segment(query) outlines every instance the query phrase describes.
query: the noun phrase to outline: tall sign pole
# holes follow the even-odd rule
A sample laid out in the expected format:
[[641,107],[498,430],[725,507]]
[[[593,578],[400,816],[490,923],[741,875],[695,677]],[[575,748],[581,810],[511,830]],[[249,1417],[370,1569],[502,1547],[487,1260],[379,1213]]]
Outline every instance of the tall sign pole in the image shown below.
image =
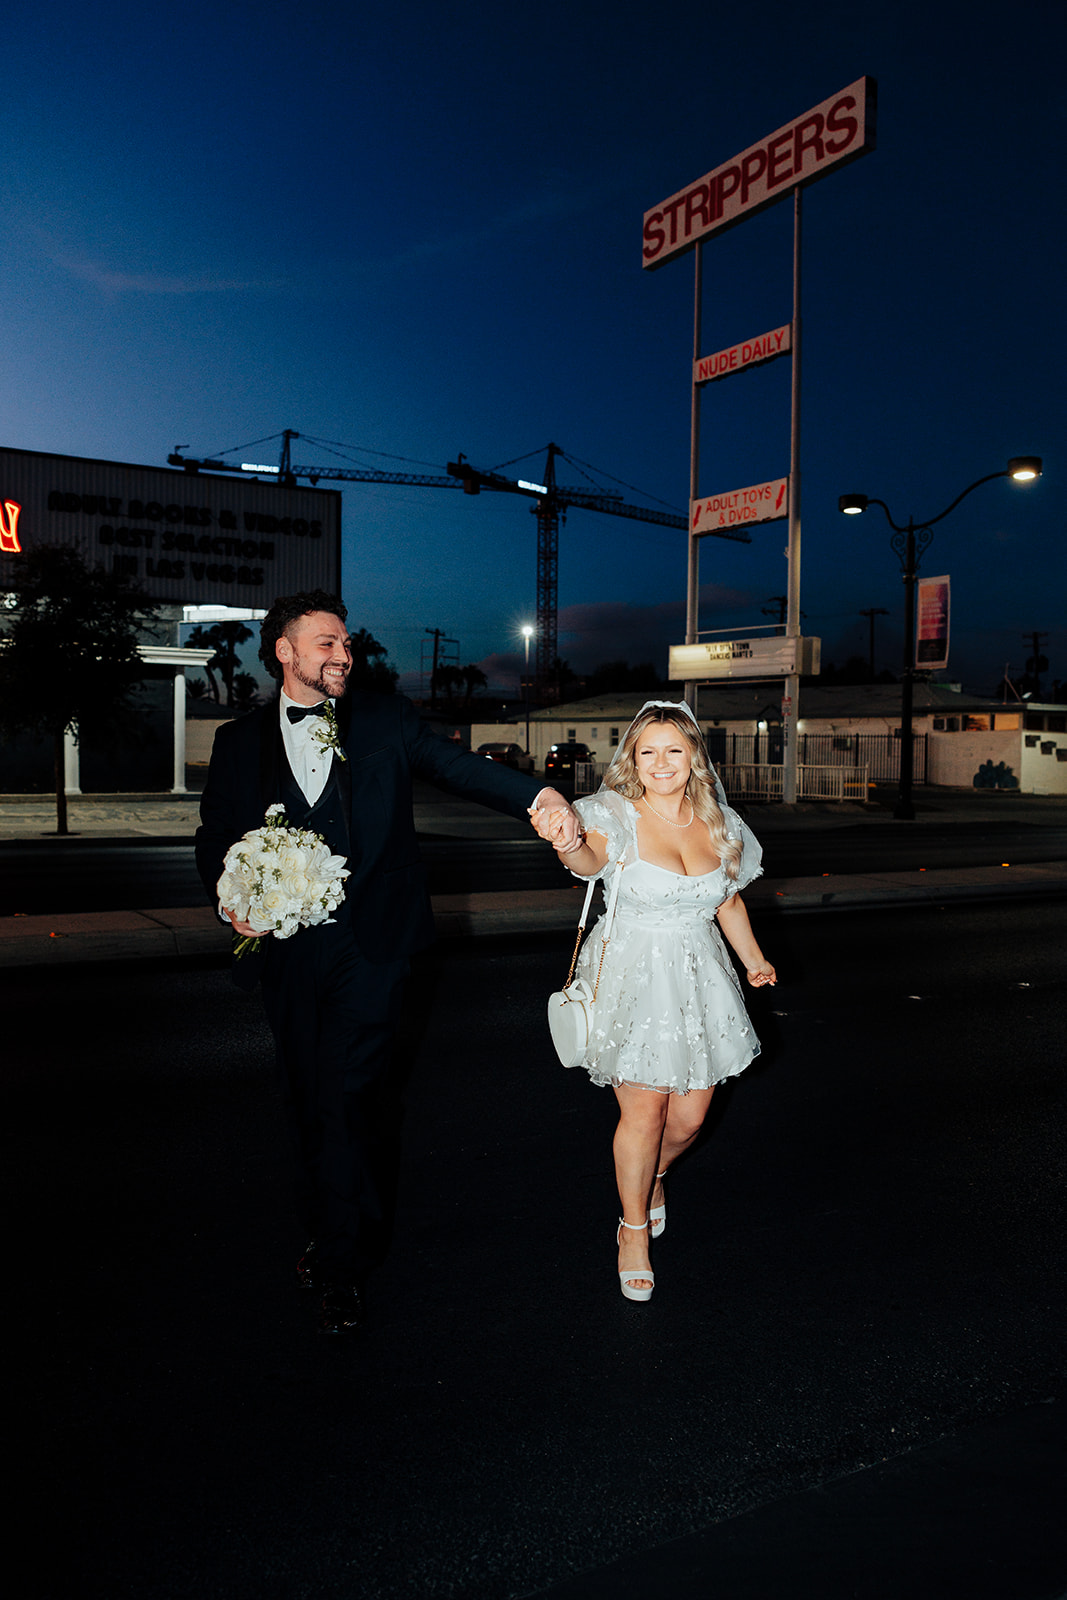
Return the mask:
[[[791,390],[790,485],[789,497],[786,638],[800,640],[801,512],[801,478],[800,455],[801,427],[801,277],[802,191],[799,185],[794,191],[793,294]],[[797,799],[798,727],[800,679],[798,669],[785,678],[782,710],[783,748],[783,802],[794,805]]]
[[[699,618],[699,540],[690,515],[688,534],[686,644],[695,644],[698,638]],[[700,423],[700,385],[691,382],[691,425],[689,505],[697,498],[699,488]],[[698,241],[694,249],[694,319],[693,356],[694,370],[700,357],[702,334],[702,284],[703,244]],[[685,682],[683,697],[691,706],[695,715],[699,716],[697,682]]]
[[[802,664],[817,672],[818,641],[803,641],[800,626],[801,516],[801,278],[802,188],[875,148],[876,83],[865,76],[644,213],[642,267],[654,270],[692,249],[695,259],[694,321],[685,650],[671,654],[686,665],[685,694],[695,709],[700,678],[692,676],[705,658],[710,669],[715,649],[699,649],[699,538],[707,533],[718,533],[738,523],[788,519],[788,568],[782,718],[783,799],[790,804],[797,798],[799,687]],[[702,358],[701,354],[702,246],[706,240],[785,198],[792,190],[794,202],[793,257],[793,307],[791,323]],[[700,388],[707,383],[787,355],[792,359],[789,477],[705,497],[699,497]],[[765,671],[754,676],[781,676]]]

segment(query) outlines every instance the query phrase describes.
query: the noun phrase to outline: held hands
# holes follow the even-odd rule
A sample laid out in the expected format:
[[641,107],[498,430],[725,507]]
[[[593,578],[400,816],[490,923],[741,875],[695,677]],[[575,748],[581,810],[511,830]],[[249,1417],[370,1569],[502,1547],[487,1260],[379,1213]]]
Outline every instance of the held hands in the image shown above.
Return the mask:
[[751,986],[757,988],[767,985],[774,986],[777,980],[775,970],[769,963],[762,961],[759,965],[747,971],[746,976]]
[[529,807],[531,824],[539,836],[549,842],[559,854],[569,854],[579,849],[584,841],[584,833],[579,816],[564,799],[554,791],[546,790],[537,799],[548,803]]

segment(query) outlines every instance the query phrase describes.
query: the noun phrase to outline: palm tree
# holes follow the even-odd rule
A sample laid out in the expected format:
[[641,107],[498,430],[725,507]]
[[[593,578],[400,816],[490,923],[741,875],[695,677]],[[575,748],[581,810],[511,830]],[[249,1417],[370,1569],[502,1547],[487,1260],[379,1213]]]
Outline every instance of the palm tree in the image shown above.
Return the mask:
[[207,634],[207,640],[215,645],[216,655],[212,663],[218,670],[226,687],[228,706],[234,706],[234,678],[239,666],[238,647],[253,637],[252,630],[239,621],[223,621],[214,624]]
[[484,688],[488,687],[488,681],[483,671],[475,663],[469,663],[459,670],[459,675],[465,686],[465,710],[469,712],[473,695],[476,688]]
[[214,630],[207,630],[199,624],[191,630],[186,641],[187,645],[195,648],[210,649],[217,652],[204,667],[209,686],[211,697],[218,703],[219,697],[218,684],[214,674],[214,669],[218,664],[218,641],[213,635]]

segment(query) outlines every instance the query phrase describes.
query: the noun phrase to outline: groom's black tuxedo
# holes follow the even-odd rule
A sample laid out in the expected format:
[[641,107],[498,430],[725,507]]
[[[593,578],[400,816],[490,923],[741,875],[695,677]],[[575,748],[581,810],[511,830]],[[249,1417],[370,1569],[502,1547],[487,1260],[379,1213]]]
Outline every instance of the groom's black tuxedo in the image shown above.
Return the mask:
[[381,1219],[380,1131],[375,1120],[410,957],[432,941],[433,928],[423,866],[419,861],[412,809],[412,778],[417,775],[449,791],[521,818],[543,784],[472,754],[432,733],[406,699],[352,691],[336,703],[339,731],[347,760],[334,759],[326,791],[312,808],[297,785],[284,752],[277,701],[217,729],[196,839],[197,866],[212,902],[228,847],[263,822],[267,806],[284,802],[290,820],[320,833],[350,866],[345,900],[332,925],[301,929],[287,941],[268,936],[257,953],[235,963],[234,980],[248,988],[262,977],[264,1001],[275,1038],[285,1100],[297,1156],[303,1218],[329,1279],[352,1282],[374,1262]]
[[[433,733],[405,698],[352,691],[337,703],[340,737],[348,759],[332,763],[349,840],[347,898],[353,933],[360,951],[372,964],[406,958],[432,941],[433,927],[413,822],[412,777],[416,775],[457,794],[522,819],[543,784],[470,753]],[[212,901],[227,849],[247,831],[262,825],[266,806],[287,799],[285,791],[292,782],[282,743],[277,701],[217,729],[196,839],[197,864],[207,892]],[[237,978],[252,971],[247,958],[238,965]]]

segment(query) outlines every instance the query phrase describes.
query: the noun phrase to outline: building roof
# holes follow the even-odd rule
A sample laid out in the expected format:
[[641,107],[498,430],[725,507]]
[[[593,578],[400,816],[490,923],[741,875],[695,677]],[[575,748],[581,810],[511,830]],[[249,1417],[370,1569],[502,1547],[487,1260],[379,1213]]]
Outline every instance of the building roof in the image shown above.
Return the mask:
[[[865,685],[802,686],[800,696],[799,716],[803,719],[841,721],[870,717],[900,718],[902,689],[898,683]],[[773,720],[781,715],[781,680],[768,680],[764,683],[699,687],[698,709],[700,722],[719,722]],[[683,685],[672,684],[656,693],[634,691],[600,695],[531,711],[531,722],[583,721],[630,721],[649,698],[680,700]],[[1008,702],[971,694],[951,685],[917,681],[913,689],[913,715],[918,716],[1039,708],[1032,702]]]

